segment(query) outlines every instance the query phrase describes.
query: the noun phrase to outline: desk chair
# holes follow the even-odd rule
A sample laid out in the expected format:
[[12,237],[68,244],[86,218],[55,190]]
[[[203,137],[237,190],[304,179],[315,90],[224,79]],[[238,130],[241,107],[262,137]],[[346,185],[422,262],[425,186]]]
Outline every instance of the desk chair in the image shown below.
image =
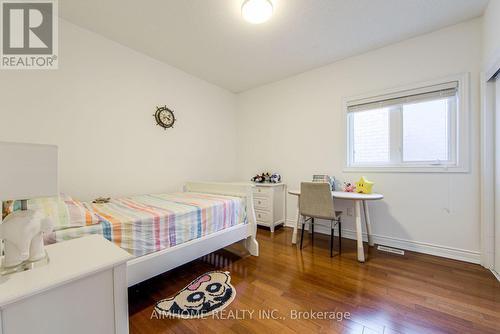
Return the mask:
[[312,234],[311,235],[311,242],[313,245],[314,239],[314,218],[329,220],[331,225],[330,248],[330,256],[333,257],[333,247],[334,229],[335,225],[338,225],[339,237],[339,254],[341,254],[341,219],[342,211],[335,211],[333,199],[331,191],[330,184],[322,182],[302,182],[299,200],[299,213],[303,218],[300,244],[300,248],[302,251],[305,223],[309,221]]

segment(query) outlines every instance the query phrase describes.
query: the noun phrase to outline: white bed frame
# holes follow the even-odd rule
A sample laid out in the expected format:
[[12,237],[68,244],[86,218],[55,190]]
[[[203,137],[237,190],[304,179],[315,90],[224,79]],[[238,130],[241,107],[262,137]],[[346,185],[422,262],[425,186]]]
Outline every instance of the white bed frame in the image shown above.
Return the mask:
[[234,226],[203,237],[186,242],[157,252],[138,257],[127,262],[127,284],[129,287],[136,284],[217,250],[225,247],[236,242],[244,240],[244,245],[251,255],[258,256],[259,250],[259,246],[256,237],[257,226],[254,209],[252,191],[253,185],[240,183],[220,183],[198,182],[187,182],[184,187],[184,192],[199,192],[240,197],[245,199],[248,223]]

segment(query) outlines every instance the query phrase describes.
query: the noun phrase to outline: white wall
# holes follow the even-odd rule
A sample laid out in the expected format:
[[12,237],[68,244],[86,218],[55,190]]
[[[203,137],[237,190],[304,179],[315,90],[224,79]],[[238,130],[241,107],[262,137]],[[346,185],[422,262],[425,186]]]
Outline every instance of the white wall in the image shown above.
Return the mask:
[[490,0],[488,6],[485,11],[483,18],[483,62],[487,69],[488,69],[496,62],[500,59],[500,0]]
[[[52,144],[60,145],[60,190],[78,198],[87,199],[102,195],[120,195],[178,190],[186,179],[227,180],[234,178],[235,164],[235,96],[231,93],[60,19],[60,55],[59,70],[47,71],[0,71],[0,140]],[[173,109],[178,120],[173,129],[165,131],[155,125],[153,117],[155,106],[164,104]]]
[[[481,20],[477,19],[354,57],[240,94],[238,98],[238,169],[240,178],[248,179],[257,172],[267,170],[280,172],[290,188],[298,188],[301,180],[310,180],[313,173],[329,173],[342,180],[357,180],[362,174],[343,172],[345,143],[342,98],[355,95],[438,78],[465,72],[471,72],[471,172],[466,174],[394,173],[362,173],[376,183],[375,191],[385,194],[385,201],[371,204],[371,211],[378,242],[421,251],[464,259],[475,262],[479,262],[479,135],[478,131],[479,113],[478,84],[481,59]],[[288,219],[295,219],[296,198],[289,196]],[[354,230],[352,217],[347,217],[346,232]],[[338,204],[344,208],[350,203],[345,202]]]

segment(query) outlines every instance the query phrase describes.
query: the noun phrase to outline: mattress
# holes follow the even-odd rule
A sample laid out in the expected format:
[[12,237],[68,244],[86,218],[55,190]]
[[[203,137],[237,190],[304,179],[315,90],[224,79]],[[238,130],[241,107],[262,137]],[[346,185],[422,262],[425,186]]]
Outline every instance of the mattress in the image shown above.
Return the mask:
[[154,252],[214,233],[233,226],[247,222],[246,208],[244,198],[203,193],[184,192],[182,193],[158,194],[144,195],[113,199],[109,203],[97,204],[83,202],[84,206],[100,218],[100,222],[96,224],[59,230],[53,232],[46,236],[47,243],[58,242],[91,234],[100,234],[134,256],[140,256]]

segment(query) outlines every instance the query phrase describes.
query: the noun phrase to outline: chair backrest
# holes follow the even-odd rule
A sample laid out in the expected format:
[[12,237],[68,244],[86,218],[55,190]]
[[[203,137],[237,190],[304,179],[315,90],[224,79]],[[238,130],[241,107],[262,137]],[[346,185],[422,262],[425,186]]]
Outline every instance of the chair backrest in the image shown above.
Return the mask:
[[301,191],[299,199],[299,212],[302,216],[332,220],[336,218],[333,200],[329,183],[321,182],[301,182]]

